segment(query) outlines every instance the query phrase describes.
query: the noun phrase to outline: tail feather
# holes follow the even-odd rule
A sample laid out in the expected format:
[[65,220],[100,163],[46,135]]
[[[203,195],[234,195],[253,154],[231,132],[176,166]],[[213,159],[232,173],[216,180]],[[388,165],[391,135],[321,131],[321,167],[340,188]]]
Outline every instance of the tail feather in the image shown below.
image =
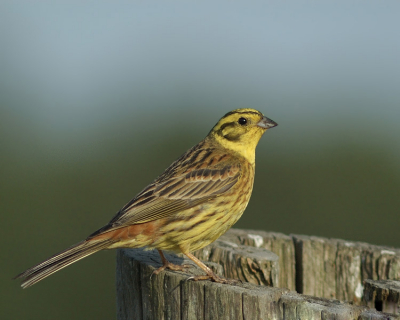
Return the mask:
[[116,241],[105,239],[100,241],[83,241],[63,251],[58,253],[46,260],[28,269],[15,277],[14,279],[20,278],[24,279],[20,287],[26,288],[40,281],[54,273],[83,258],[108,247]]

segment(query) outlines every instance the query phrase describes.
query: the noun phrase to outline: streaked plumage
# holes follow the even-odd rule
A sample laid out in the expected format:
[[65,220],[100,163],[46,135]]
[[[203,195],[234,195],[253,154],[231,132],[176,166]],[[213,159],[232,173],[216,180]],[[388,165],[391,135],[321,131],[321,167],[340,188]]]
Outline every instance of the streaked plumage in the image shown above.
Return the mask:
[[180,270],[183,266],[175,266],[167,262],[161,251],[165,250],[184,253],[205,271],[207,275],[195,279],[211,278],[215,282],[226,282],[226,280],[217,276],[189,252],[197,250],[211,243],[223,234],[239,219],[246,207],[252,193],[255,165],[255,149],[260,138],[267,129],[276,126],[275,122],[265,117],[258,111],[251,109],[238,109],[228,113],[217,123],[204,140],[189,150],[174,162],[157,178],[119,211],[107,225],[90,235],[87,239],[16,276],[23,279],[22,287],[28,287],[57,271],[99,250],[126,247],[136,248],[146,246],[159,249],[163,265],[156,273],[166,268]]

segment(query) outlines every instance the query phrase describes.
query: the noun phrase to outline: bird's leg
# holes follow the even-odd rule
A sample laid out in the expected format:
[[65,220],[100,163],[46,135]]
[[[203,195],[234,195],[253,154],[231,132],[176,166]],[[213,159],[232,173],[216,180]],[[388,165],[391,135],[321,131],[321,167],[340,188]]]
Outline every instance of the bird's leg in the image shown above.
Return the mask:
[[195,276],[189,278],[188,280],[198,281],[199,280],[207,280],[209,279],[215,282],[220,283],[228,284],[232,284],[240,282],[240,281],[232,279],[226,279],[217,275],[208,267],[201,261],[193,255],[191,253],[187,252],[188,253],[184,253],[185,255],[198,265],[201,269],[207,273],[207,275]]
[[158,250],[159,253],[163,264],[162,266],[154,271],[153,270],[153,274],[157,274],[166,269],[169,269],[175,271],[185,271],[185,269],[190,267],[191,266],[186,264],[182,265],[176,265],[168,261],[161,250]]

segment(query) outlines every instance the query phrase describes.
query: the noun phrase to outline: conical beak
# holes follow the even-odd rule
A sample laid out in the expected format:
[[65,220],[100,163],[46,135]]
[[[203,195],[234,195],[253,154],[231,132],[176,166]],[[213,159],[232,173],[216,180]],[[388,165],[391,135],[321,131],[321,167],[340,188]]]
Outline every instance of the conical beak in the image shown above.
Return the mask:
[[265,129],[269,129],[274,127],[278,125],[277,123],[270,119],[264,116],[262,120],[261,121],[257,123],[257,127],[258,126]]

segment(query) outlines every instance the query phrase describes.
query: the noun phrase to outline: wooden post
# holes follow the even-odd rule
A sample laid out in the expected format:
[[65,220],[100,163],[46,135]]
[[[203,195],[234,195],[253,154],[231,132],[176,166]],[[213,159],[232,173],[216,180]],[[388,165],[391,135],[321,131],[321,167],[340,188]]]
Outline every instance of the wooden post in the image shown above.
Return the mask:
[[[400,280],[400,250],[341,240],[263,232],[258,231],[233,229],[212,244],[194,254],[207,263],[217,273],[225,277],[239,279],[244,282],[233,285],[223,285],[207,281],[187,281],[190,276],[204,273],[194,265],[186,273],[165,271],[157,275],[151,274],[161,263],[157,252],[138,249],[119,249],[117,257],[117,312],[119,320],[137,319],[294,319],[320,320],[325,319],[400,319],[399,310],[391,307],[391,314],[385,314],[374,309],[377,294],[370,294],[371,290],[365,291],[365,296],[374,298],[362,300],[364,288],[370,287],[366,277],[381,279],[389,277]],[[181,255],[167,255],[168,260],[177,264],[194,264]],[[395,297],[393,291],[387,296]],[[303,295],[299,293],[311,294],[316,296]],[[331,299],[349,300],[349,302]],[[291,291],[297,288],[298,293]]]

